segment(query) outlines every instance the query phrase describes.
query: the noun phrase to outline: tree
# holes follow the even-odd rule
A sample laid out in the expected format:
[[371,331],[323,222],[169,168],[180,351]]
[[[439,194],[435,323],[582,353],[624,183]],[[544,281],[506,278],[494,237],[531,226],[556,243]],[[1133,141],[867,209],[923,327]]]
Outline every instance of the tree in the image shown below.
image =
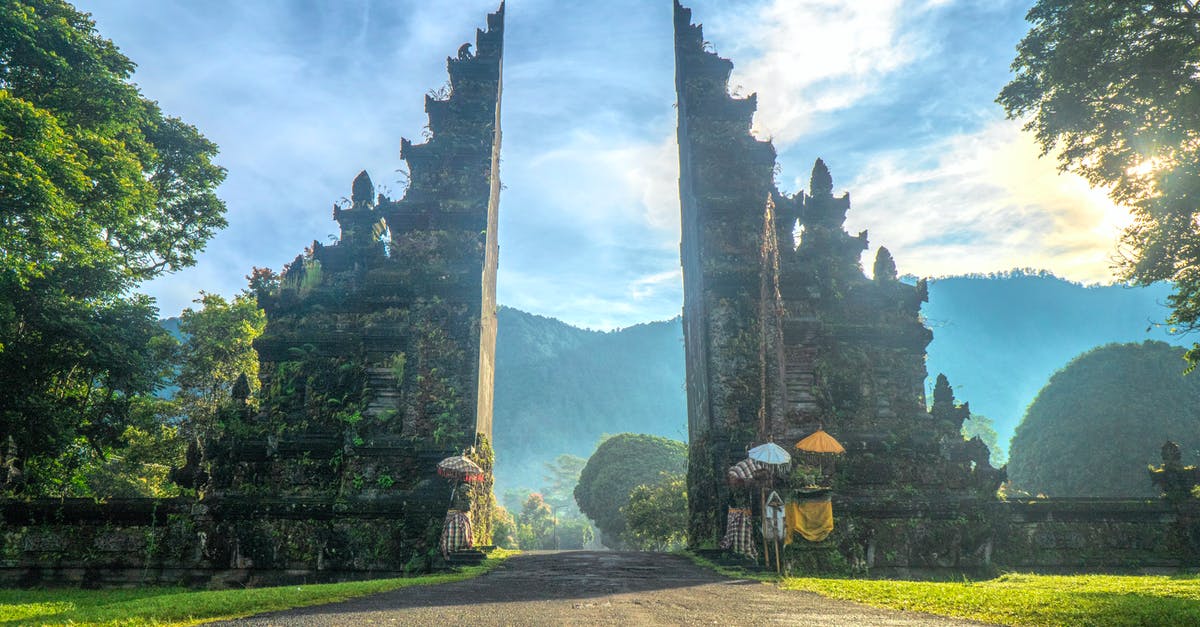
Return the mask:
[[1052,376],[1029,407],[1011,442],[1008,471],[1012,487],[1029,493],[1056,496],[1151,497],[1157,495],[1146,471],[1148,465],[1160,463],[1161,446],[1169,439],[1182,445],[1186,463],[1195,463],[1200,440],[1200,378],[1183,376],[1177,367],[1184,350],[1159,341],[1136,344],[1109,344],[1081,354]]
[[988,417],[977,414],[971,414],[964,422],[961,429],[963,438],[969,440],[975,437],[979,437],[989,449],[991,465],[997,468],[1004,465],[1006,458],[1004,454],[1000,449],[998,443],[998,435],[994,427],[994,422]]
[[210,435],[215,427],[213,422],[221,405],[228,402],[235,384],[244,374],[251,394],[258,390],[258,356],[251,343],[265,330],[266,317],[253,295],[245,292],[228,301],[219,295],[202,292],[196,303],[202,305],[202,309],[185,308],[180,317],[179,330],[186,338],[180,350],[180,369],[175,381],[179,388],[176,398],[191,435]]
[[212,162],[217,147],[184,122],[166,116],[129,81],[134,65],[111,42],[99,36],[91,19],[60,0],[0,0],[0,215],[0,433],[12,435],[21,460],[52,459],[81,445],[98,453],[121,442],[138,400],[158,389],[168,371],[173,341],[159,326],[153,300],[131,292],[138,282],[191,264],[213,233],[225,225],[223,205],[214,192],[226,172]]
[[611,548],[621,548],[626,530],[626,518],[620,509],[628,505],[631,492],[637,486],[656,483],[663,472],[682,474],[687,470],[687,447],[682,442],[645,434],[622,433],[605,440],[587,461],[574,492],[580,510],[592,520],[601,533],[601,542]]
[[[1190,331],[1200,328],[1200,66],[1200,3],[1195,0],[1101,1],[1039,0],[1026,17],[1034,25],[1021,42],[1012,67],[1016,75],[998,97],[1010,118],[1029,117],[1024,128],[1034,132],[1044,154],[1056,151],[1060,169],[1080,174],[1094,186],[1108,188],[1111,199],[1132,209],[1135,222],[1125,231],[1118,268],[1124,277],[1142,285],[1165,280],[1174,282],[1175,292],[1168,301],[1173,311],[1168,321]],[[1200,361],[1200,343],[1186,354],[1193,365]]]
[[543,463],[545,473],[543,477],[546,485],[542,492],[547,502],[558,508],[565,508],[569,514],[579,514],[573,493],[587,460],[578,456],[567,454],[561,454],[552,462]]
[[496,546],[505,549],[515,549],[519,548],[518,537],[518,527],[514,518],[505,507],[497,505],[492,512],[492,519],[493,541]]
[[553,549],[553,536],[555,523],[551,507],[544,500],[541,494],[532,493],[525,501],[517,518],[517,540],[520,547],[527,550],[546,549]]
[[631,491],[628,504],[621,509],[627,524],[626,541],[637,549],[662,551],[680,548],[686,544],[688,515],[686,477],[682,474],[663,473],[656,484],[637,486]]

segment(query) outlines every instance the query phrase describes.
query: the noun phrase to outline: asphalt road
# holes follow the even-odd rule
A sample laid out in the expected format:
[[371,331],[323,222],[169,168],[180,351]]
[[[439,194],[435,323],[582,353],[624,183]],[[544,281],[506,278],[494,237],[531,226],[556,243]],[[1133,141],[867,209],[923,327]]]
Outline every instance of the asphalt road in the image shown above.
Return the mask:
[[261,615],[222,625],[436,625],[761,625],[765,624],[843,626],[894,625],[975,625],[979,624],[920,613],[883,610],[803,592],[787,591],[756,581],[729,579],[678,556],[658,553],[576,551],[524,554],[510,558],[492,572],[470,580],[448,584],[410,587],[338,603]]

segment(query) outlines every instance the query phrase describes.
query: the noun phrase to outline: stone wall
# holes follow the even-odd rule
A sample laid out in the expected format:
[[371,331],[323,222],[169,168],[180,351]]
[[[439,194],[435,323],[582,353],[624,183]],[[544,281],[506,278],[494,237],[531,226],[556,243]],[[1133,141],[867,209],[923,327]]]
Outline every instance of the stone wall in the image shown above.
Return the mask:
[[798,540],[785,551],[783,561],[792,573],[853,573],[873,576],[922,577],[964,574],[986,576],[1002,572],[1160,572],[1200,566],[1200,502],[1175,506],[1164,500],[1126,499],[1039,499],[1008,501],[955,500],[880,500],[849,497],[834,497],[835,531],[825,541],[814,543]]

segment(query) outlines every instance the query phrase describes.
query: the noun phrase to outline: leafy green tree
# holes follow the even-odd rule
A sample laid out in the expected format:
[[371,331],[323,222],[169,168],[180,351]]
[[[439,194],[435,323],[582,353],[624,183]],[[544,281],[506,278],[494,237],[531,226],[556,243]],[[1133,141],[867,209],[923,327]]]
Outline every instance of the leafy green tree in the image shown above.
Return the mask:
[[645,434],[623,433],[607,438],[589,459],[581,473],[575,492],[575,497],[581,511],[593,521],[601,533],[601,542],[611,548],[622,548],[626,529],[626,519],[621,509],[628,504],[631,493],[636,486],[656,483],[663,472],[682,474],[687,470],[687,447],[682,442]]
[[21,460],[39,465],[81,445],[97,453],[121,443],[139,398],[152,394],[169,371],[173,341],[159,326],[153,300],[130,292],[138,282],[194,263],[210,236],[225,225],[224,206],[214,193],[225,171],[211,162],[217,147],[184,122],[166,116],[129,81],[134,65],[111,42],[99,36],[90,18],[61,0],[0,0],[0,219],[0,433],[12,435]]
[[243,293],[228,301],[219,295],[202,292],[196,303],[203,306],[199,309],[186,308],[180,316],[179,329],[185,338],[180,351],[180,369],[175,381],[179,388],[176,398],[191,435],[204,435],[212,433],[218,409],[230,399],[232,388],[240,377],[245,375],[252,395],[258,390],[258,356],[251,343],[265,330],[266,316],[251,293]]
[[686,544],[688,515],[686,475],[663,473],[658,482],[652,485],[639,485],[631,491],[628,504],[621,509],[627,524],[626,540],[633,547],[642,550],[666,551],[681,548]]
[[1160,451],[1166,439],[1180,443],[1187,463],[1195,463],[1200,441],[1200,378],[1182,375],[1178,367],[1184,350],[1158,341],[1138,344],[1109,344],[1081,354],[1052,376],[1029,407],[1012,440],[1007,468],[1012,488],[1034,494],[1057,496],[1151,497],[1157,494],[1147,475],[1147,466],[1161,464]]
[[572,516],[561,516],[557,517],[556,529],[554,533],[555,548],[565,550],[574,550],[583,549],[593,542],[595,535],[592,525],[580,514]]
[[[1020,44],[1012,66],[1016,75],[997,98],[1011,117],[1029,117],[1025,128],[1034,132],[1044,154],[1056,151],[1061,170],[1079,173],[1094,186],[1107,188],[1112,199],[1131,208],[1135,219],[1124,235],[1119,268],[1125,277],[1143,284],[1164,280],[1173,281],[1176,290],[1169,301],[1173,311],[1169,321],[1188,329],[1200,328],[1200,164],[1200,4],[1195,0],[1149,0],[1141,3],[1122,0],[1039,0],[1026,16],[1033,26]],[[1187,355],[1193,364],[1200,360],[1199,343]]]
[[547,462],[543,464],[545,472],[543,478],[546,484],[542,492],[546,501],[557,508],[561,508],[569,515],[579,515],[573,492],[587,460],[578,456],[567,454],[561,454],[552,462]]
[[517,518],[517,539],[520,547],[527,550],[546,549],[553,549],[553,536],[555,523],[552,510],[539,493],[532,493],[526,500]]
[[109,498],[114,497],[165,497],[179,495],[180,489],[167,479],[170,468],[182,464],[184,448],[176,427],[168,423],[174,412],[174,402],[149,396],[140,396],[132,400],[129,421],[117,444],[97,449],[84,438],[76,438],[59,456],[33,458],[27,465],[29,480],[22,490],[28,496]]
[[518,527],[514,518],[505,507],[497,505],[492,511],[492,521],[493,543],[498,547],[506,549],[515,549],[519,548],[518,537]]
[[998,440],[998,435],[994,427],[994,422],[988,417],[977,414],[972,414],[962,425],[961,431],[963,438],[969,440],[975,437],[979,437],[989,449],[990,455],[990,462],[992,466],[998,468],[1006,463],[1006,457],[999,447]]

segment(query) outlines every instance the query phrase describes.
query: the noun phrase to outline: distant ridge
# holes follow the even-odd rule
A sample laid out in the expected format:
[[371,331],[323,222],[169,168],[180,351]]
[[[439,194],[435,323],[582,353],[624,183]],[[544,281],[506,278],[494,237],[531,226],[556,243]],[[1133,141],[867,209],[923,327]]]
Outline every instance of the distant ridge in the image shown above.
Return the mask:
[[494,424],[498,491],[515,486],[541,486],[542,464],[565,452],[588,457],[602,435],[630,431],[686,440],[686,413],[681,319],[641,324],[615,331],[603,332],[580,329],[557,320],[501,306],[499,313]]
[[992,418],[1002,447],[1006,447],[1027,406],[1054,373],[1080,354],[1103,344],[1159,340],[1178,345],[1190,344],[1195,338],[1172,336],[1161,324],[1170,312],[1163,304],[1172,290],[1167,284],[1136,288],[1119,285],[1081,285],[1040,271],[1016,271],[985,276],[949,277],[930,281],[929,300],[922,312],[935,337],[928,349],[928,392],[937,373],[945,372],[959,399],[968,401],[973,412]]

